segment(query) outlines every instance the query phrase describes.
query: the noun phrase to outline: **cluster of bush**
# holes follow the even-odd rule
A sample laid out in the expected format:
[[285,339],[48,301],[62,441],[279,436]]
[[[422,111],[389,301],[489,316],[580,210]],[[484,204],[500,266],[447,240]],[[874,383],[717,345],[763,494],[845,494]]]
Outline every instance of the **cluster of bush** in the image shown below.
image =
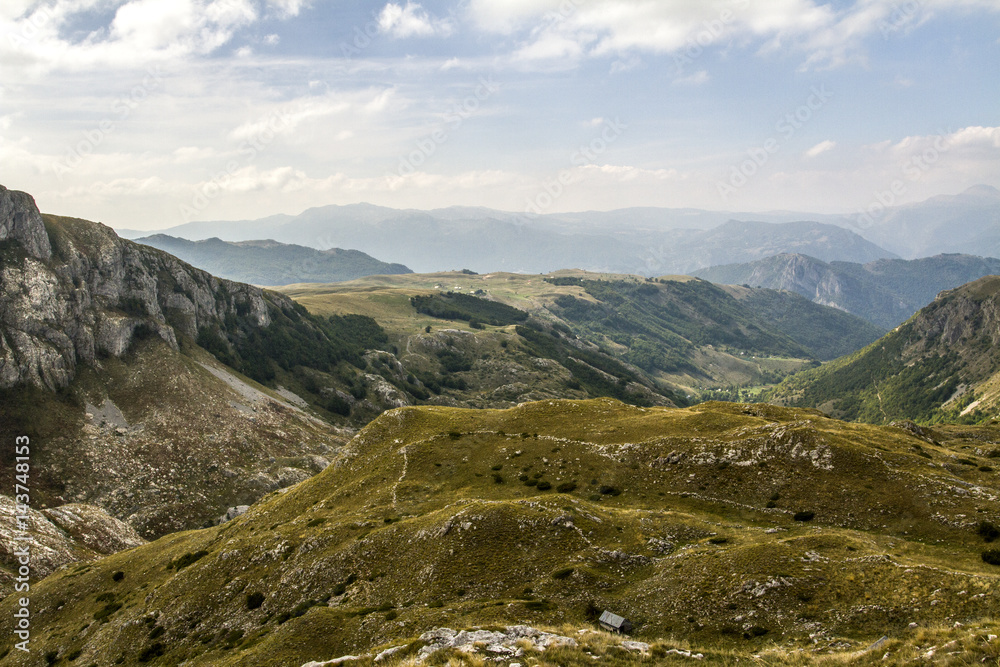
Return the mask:
[[418,312],[437,318],[469,322],[473,328],[482,328],[483,324],[494,326],[504,326],[528,320],[528,313],[508,305],[465,294],[448,292],[441,294],[411,297],[411,303]]

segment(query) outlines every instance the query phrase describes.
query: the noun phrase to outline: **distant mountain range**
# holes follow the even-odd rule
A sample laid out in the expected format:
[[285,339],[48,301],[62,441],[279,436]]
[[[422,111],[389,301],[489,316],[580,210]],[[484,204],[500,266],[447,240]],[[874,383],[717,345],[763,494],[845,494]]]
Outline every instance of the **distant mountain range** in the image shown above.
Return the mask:
[[792,376],[771,392],[770,398],[783,403],[801,406],[817,407],[839,418],[877,423],[903,419],[931,422],[939,420],[980,422],[995,416],[1000,402],[1000,276],[988,276],[942,294],[908,322],[862,350],[820,367]]
[[[536,273],[568,268],[651,276],[688,273],[716,265],[751,262],[781,253],[798,253],[824,260],[864,263],[883,258],[918,258],[945,252],[1000,256],[1000,191],[981,184],[958,195],[938,197],[919,203],[853,216],[782,211],[759,213],[706,211],[694,209],[637,208],[533,216],[478,207],[456,207],[426,211],[394,209],[366,204],[316,207],[297,215],[275,215],[255,220],[190,222],[161,232],[194,241],[216,237],[228,242],[265,238],[318,249],[353,248],[385,261],[403,264],[421,273],[467,268],[482,272],[501,271]],[[150,233],[124,229],[118,231],[125,238],[147,237]]]
[[817,303],[835,307],[857,315],[885,329],[893,328],[910,317],[940,292],[992,274],[1000,274],[1000,259],[954,254],[937,256],[914,260],[882,259],[865,264],[842,262],[826,262],[802,254],[781,254],[751,263],[718,266],[695,271],[694,275],[716,283],[745,285],[797,292]]
[[923,202],[888,209],[883,213],[869,217],[857,216],[849,220],[847,225],[869,240],[905,258],[911,259],[944,253],[963,253],[986,256],[1000,257],[1000,190],[992,186],[980,185],[972,187],[960,194],[934,197]]
[[192,241],[161,234],[136,239],[138,243],[164,250],[184,261],[223,278],[258,285],[283,285],[306,282],[327,283],[345,281],[372,275],[386,275],[412,273],[405,265],[384,263],[358,250],[331,249],[322,250],[268,240],[228,242],[215,238],[199,241]]
[[627,213],[588,214],[572,220],[545,216],[530,220],[501,212],[476,209],[439,212],[401,211],[363,205],[315,207],[295,217],[275,216],[263,220],[222,223],[192,223],[163,233],[195,240],[211,237],[232,241],[266,237],[281,242],[319,248],[338,247],[358,249],[382,260],[403,263],[421,273],[466,268],[480,272],[503,271],[522,273],[537,273],[569,268],[650,276],[685,273],[711,265],[750,261],[783,252],[800,252],[824,259],[865,262],[895,255],[869,242],[850,230],[819,222],[747,222],[729,221],[707,229],[683,229],[647,224],[648,212],[639,216],[640,224],[629,224]]

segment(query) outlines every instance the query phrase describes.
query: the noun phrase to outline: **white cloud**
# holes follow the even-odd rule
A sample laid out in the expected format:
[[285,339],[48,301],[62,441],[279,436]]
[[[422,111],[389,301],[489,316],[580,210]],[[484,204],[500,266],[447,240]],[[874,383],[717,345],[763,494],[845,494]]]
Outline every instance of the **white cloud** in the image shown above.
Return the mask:
[[434,36],[445,37],[451,34],[454,30],[454,23],[447,19],[440,19],[432,17],[424,10],[420,4],[407,1],[405,6],[389,2],[381,11],[378,18],[379,31],[397,38],[420,37],[430,37]]
[[263,41],[265,45],[270,46],[277,46],[280,42],[280,36],[276,34],[269,34],[265,36]]
[[173,153],[174,160],[179,163],[189,163],[196,162],[216,157],[216,152],[210,148],[206,148],[190,146],[184,146],[176,149]]
[[267,5],[276,10],[283,17],[297,16],[303,8],[308,8],[310,4],[309,0],[267,0]]
[[610,70],[610,74],[615,74],[630,71],[637,68],[642,65],[643,62],[641,58],[633,54],[624,54],[612,63]]
[[600,57],[618,55],[613,73],[630,68],[629,52],[678,53],[695,50],[699,55],[707,48],[738,42],[758,43],[761,53],[786,53],[791,50],[804,54],[803,69],[833,67],[865,59],[865,41],[874,37],[889,39],[895,32],[914,29],[936,13],[972,10],[1000,11],[1000,4],[993,0],[927,0],[905,4],[894,0],[854,0],[852,4],[836,6],[819,0],[770,0],[756,3],[749,0],[508,0],[471,0],[467,8],[474,24],[482,30],[524,38],[517,51],[519,59],[567,57],[583,54]]
[[[52,5],[40,5],[28,15],[12,20],[0,19],[0,53],[0,71],[9,79],[25,75],[39,75],[55,69],[78,70],[108,66],[126,68],[211,53],[231,40],[236,30],[260,19],[251,0],[72,0],[56,0]],[[83,39],[65,37],[61,32],[85,13],[116,7],[113,18],[107,26],[93,31]]]
[[605,165],[585,165],[574,169],[583,177],[604,177],[616,182],[624,182],[640,180],[656,181],[673,179],[679,176],[679,172],[675,169],[657,169],[653,170],[629,165]]
[[515,61],[557,60],[565,63],[575,61],[584,55],[584,45],[576,38],[552,32],[547,32],[519,49],[512,55]]
[[4,19],[9,20],[19,19],[35,4],[34,0],[5,0],[0,6],[0,20]]
[[826,140],[817,144],[805,152],[805,156],[812,158],[831,150],[836,146],[836,142],[830,140]]
[[[983,127],[973,126],[937,134],[908,136],[894,141],[887,140],[858,147],[837,144],[837,160],[812,163],[777,157],[773,172],[758,175],[732,197],[730,204],[739,208],[763,210],[774,209],[773,202],[780,197],[784,208],[804,210],[855,213],[866,208],[881,197],[895,205],[921,201],[937,194],[956,194],[979,182],[1000,186],[1000,127]],[[824,164],[823,168],[808,168],[810,164]]]
[[673,80],[675,85],[685,85],[696,86],[705,84],[710,80],[710,76],[706,70],[700,70],[692,74],[684,77]]

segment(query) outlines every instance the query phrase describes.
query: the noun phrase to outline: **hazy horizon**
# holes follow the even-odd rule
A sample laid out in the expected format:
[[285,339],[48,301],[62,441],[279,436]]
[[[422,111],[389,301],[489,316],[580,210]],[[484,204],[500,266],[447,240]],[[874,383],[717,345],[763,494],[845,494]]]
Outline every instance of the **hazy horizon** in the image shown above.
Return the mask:
[[1000,187],[1000,129],[997,117],[1000,5],[990,1],[792,0],[778,4],[731,0],[640,3],[633,0],[506,0],[365,2],[352,5],[306,0],[16,0],[0,8],[0,183],[35,194],[41,208],[131,228],[166,228],[194,220],[249,219],[324,205],[366,202],[394,208],[436,209],[452,206],[481,206],[513,212],[559,213],[647,206],[754,212],[779,210],[852,214],[888,197],[895,205],[955,193],[980,183]]

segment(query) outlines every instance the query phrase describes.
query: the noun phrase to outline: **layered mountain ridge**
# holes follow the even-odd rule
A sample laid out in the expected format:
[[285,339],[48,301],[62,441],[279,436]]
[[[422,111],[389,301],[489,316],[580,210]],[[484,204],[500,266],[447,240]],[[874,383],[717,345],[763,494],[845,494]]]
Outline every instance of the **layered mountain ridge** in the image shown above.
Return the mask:
[[[354,248],[386,261],[402,263],[422,273],[465,268],[482,272],[540,273],[570,268],[650,277],[665,274],[681,274],[712,265],[750,261],[782,252],[801,252],[829,260],[867,261],[896,255],[871,243],[852,230],[824,222],[796,220],[785,215],[772,216],[775,222],[752,222],[726,220],[724,216],[678,216],[670,223],[656,220],[671,213],[641,210],[569,215],[528,216],[487,209],[460,208],[431,211],[400,210],[361,204],[357,205],[316,207],[295,216],[272,217],[254,221],[226,222],[194,222],[160,232],[196,240],[215,237],[231,242],[264,237],[315,248]],[[686,220],[693,226],[678,226]],[[143,235],[130,230],[129,236]]]
[[347,281],[370,275],[412,273],[405,265],[382,262],[360,251],[340,249],[319,250],[298,245],[281,243],[271,240],[252,240],[229,243],[216,238],[199,241],[191,241],[162,234],[135,239],[139,243],[163,250],[187,262],[222,278],[258,285],[282,285],[307,282],[323,283]]
[[993,419],[1000,402],[1000,276],[988,276],[951,290],[944,292],[907,322],[866,348],[826,365],[789,378],[771,392],[771,399],[790,404],[819,407],[839,417],[879,423],[905,418],[923,421],[956,420],[976,422]]
[[970,255],[944,254],[914,260],[880,259],[865,264],[835,261],[827,262],[803,254],[781,254],[749,263],[717,266],[695,271],[694,275],[713,282],[727,284],[745,284],[779,290],[794,291],[817,303],[845,310],[886,329],[894,328],[933,300],[939,292],[954,288],[985,276],[1000,273],[1000,259]]

